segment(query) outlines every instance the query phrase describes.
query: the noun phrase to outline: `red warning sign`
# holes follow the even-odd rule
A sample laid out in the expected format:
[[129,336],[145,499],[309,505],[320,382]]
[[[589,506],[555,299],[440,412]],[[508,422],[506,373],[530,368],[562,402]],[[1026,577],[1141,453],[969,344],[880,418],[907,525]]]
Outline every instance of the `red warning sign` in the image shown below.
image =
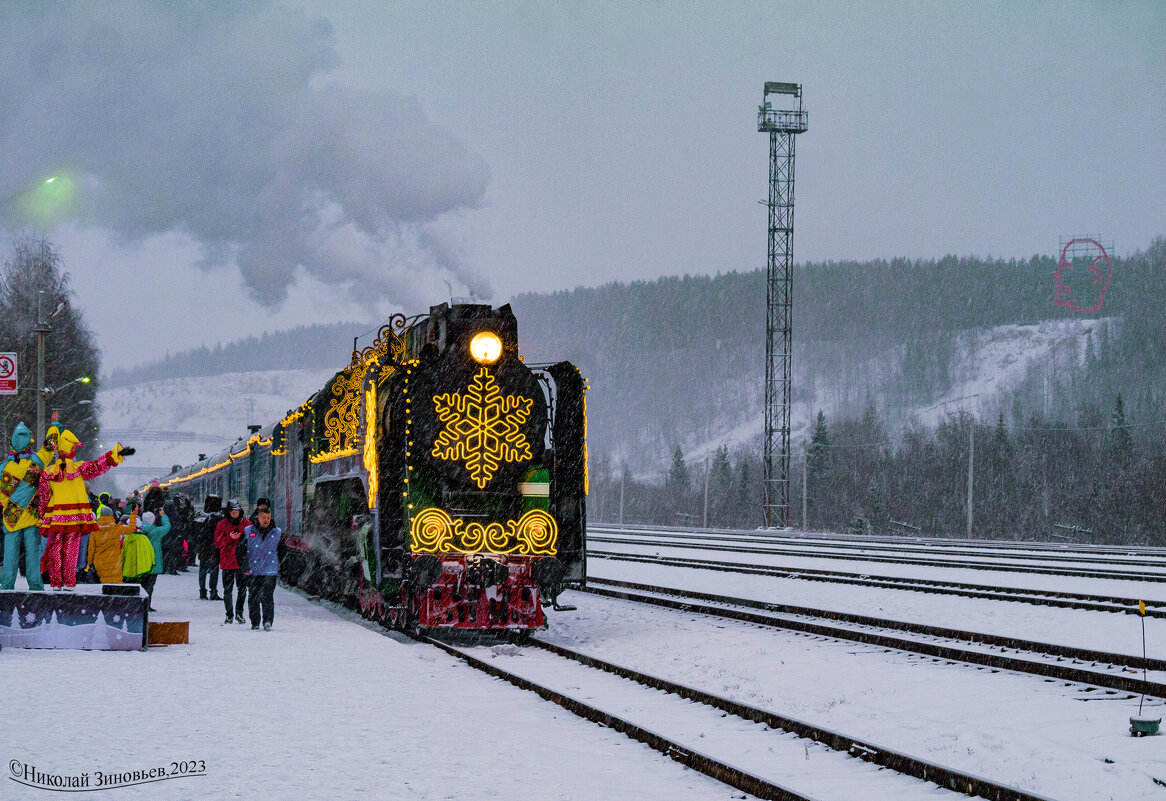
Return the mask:
[[5,353],[0,353],[0,395],[8,395],[17,393],[17,354],[13,352],[7,352]]

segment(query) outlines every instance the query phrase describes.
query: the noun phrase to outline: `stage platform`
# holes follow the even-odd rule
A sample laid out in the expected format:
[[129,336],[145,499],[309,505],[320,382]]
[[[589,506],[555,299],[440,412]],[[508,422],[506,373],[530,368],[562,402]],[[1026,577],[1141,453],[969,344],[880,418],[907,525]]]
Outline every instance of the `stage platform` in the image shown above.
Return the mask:
[[138,585],[79,585],[74,592],[32,591],[22,590],[0,591],[0,646],[7,648],[46,648],[92,650],[141,650],[147,648],[148,606],[146,592]]

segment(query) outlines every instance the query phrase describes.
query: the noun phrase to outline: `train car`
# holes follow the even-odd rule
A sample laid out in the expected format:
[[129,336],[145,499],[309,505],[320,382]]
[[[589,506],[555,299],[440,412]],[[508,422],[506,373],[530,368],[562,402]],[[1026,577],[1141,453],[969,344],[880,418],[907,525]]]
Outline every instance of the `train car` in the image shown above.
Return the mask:
[[281,569],[283,579],[308,591],[341,600],[384,623],[406,629],[530,630],[545,627],[544,605],[553,605],[564,587],[584,584],[587,476],[585,382],[571,363],[527,365],[519,352],[517,320],[508,305],[443,304],[416,318],[393,317],[368,348],[353,352],[350,364],[284,419],[241,437],[232,447],[160,480],[165,488],[186,493],[199,505],[208,493],[252,503],[260,496],[272,499],[277,522],[308,545],[305,552],[288,552]]

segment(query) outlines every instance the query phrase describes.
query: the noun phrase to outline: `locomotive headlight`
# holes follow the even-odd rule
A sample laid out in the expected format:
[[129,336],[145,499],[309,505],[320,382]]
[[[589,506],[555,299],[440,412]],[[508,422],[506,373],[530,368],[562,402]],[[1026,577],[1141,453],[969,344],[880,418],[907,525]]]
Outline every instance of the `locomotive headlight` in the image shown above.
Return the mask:
[[502,351],[502,341],[494,332],[485,331],[473,336],[470,345],[471,354],[476,361],[485,364],[491,364],[498,360]]

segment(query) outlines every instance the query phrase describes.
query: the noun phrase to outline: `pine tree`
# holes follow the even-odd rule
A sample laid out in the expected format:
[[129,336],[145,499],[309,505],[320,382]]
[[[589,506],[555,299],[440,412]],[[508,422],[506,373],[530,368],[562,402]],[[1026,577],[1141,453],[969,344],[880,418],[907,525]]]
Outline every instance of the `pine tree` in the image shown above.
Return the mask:
[[740,459],[740,469],[736,487],[736,499],[737,503],[736,518],[739,525],[748,525],[752,517],[753,507],[753,501],[750,484],[751,480],[749,459],[745,457]]
[[1126,421],[1122,396],[1120,392],[1116,397],[1114,408],[1111,414],[1109,436],[1109,455],[1115,467],[1124,467],[1128,465],[1133,455],[1133,442],[1131,433]]
[[[0,273],[0,348],[17,352],[19,392],[15,395],[0,396],[0,414],[3,424],[4,444],[17,423],[23,422],[32,430],[36,425],[37,337],[33,335],[39,298],[44,319],[51,328],[45,337],[45,385],[62,390],[46,399],[46,424],[52,410],[59,410],[61,422],[84,443],[83,456],[93,455],[98,438],[98,420],[94,400],[99,386],[100,354],[93,334],[86,325],[80,312],[71,302],[74,297],[61,257],[55,246],[42,236],[24,236],[18,238]],[[82,377],[90,379],[87,383],[73,382]]]
[[666,481],[666,487],[674,496],[687,495],[691,488],[691,478],[681,449],[678,445],[674,451],[672,463]]
[[812,480],[820,479],[829,472],[830,452],[830,439],[824,411],[819,410],[814,430],[811,437],[811,442],[807,457],[808,461],[807,468]]
[[723,445],[717,449],[710,467],[709,491],[710,495],[710,518],[714,525],[726,525],[729,521],[727,513],[732,503],[731,495],[733,479],[727,446]]

